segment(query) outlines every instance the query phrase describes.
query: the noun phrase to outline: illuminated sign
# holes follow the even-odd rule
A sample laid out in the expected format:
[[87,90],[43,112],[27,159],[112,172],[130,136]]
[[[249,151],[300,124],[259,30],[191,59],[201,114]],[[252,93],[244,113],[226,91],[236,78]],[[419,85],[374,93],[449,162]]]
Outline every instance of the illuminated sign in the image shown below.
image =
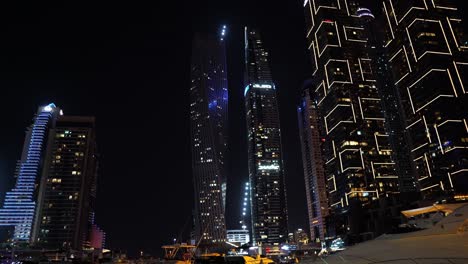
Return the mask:
[[261,89],[275,89],[275,86],[270,84],[250,84],[245,87],[244,95],[245,97],[247,93],[251,87]]
[[369,9],[365,8],[358,8],[357,13],[358,17],[370,17],[375,18],[374,16]]
[[258,169],[261,170],[279,170],[280,166],[278,165],[273,164],[271,165],[259,165]]
[[273,88],[273,86],[268,84],[253,84],[253,87],[256,88],[269,89]]

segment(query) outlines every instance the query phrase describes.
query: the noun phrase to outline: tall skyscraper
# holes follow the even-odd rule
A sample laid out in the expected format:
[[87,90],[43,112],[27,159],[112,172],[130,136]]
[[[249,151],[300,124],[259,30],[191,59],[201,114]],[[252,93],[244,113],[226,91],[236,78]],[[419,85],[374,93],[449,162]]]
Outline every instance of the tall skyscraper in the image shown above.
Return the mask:
[[191,143],[192,155],[192,165],[195,196],[195,208],[194,213],[195,230],[194,234],[197,241],[201,239],[201,244],[214,244],[226,241],[225,207],[227,133],[228,93],[225,45],[225,37],[227,29],[223,26],[219,35],[201,34],[196,34],[193,41],[191,69],[190,108]]
[[369,53],[370,46],[368,33],[362,25],[362,14],[359,14],[359,0],[336,0],[330,1],[308,0],[304,2],[307,28],[307,39],[311,56],[313,69],[312,74],[314,83],[310,93],[320,121],[319,128],[331,216],[331,225],[336,233],[343,234],[357,235],[368,231],[378,233],[384,232],[392,218],[391,209],[395,204],[399,181],[392,155],[392,149],[389,142],[389,136],[385,129],[385,119],[379,94],[372,59]]
[[464,34],[464,29],[458,8],[462,1],[420,0],[407,1],[383,0],[383,16],[380,21],[385,32],[384,44],[389,52],[389,64],[393,74],[395,88],[400,100],[405,121],[404,127],[410,139],[410,147],[413,165],[416,169],[418,187],[424,199],[430,201],[441,199],[468,199],[468,137],[467,112],[468,99],[467,95],[468,79],[468,36]]
[[32,239],[35,245],[51,249],[71,249],[80,250],[90,244],[90,238],[94,220],[94,208],[96,191],[97,169],[95,130],[95,117],[61,116],[56,119],[55,126],[50,130],[47,145],[47,149],[39,191],[35,221]]
[[399,177],[399,188],[401,200],[407,203],[411,203],[419,197],[416,181],[416,170],[411,159],[410,140],[405,133],[405,128],[404,123],[406,119],[402,109],[398,94],[394,87],[395,82],[391,72],[391,67],[389,61],[389,54],[387,46],[383,43],[382,39],[385,34],[381,23],[376,20],[370,9],[361,6],[357,12],[363,27],[368,33],[369,38],[368,43],[371,47],[369,50],[370,55],[373,59],[373,66],[375,70],[378,90],[385,116],[390,145],[391,145],[393,150],[392,155],[395,162],[396,170]]
[[16,175],[16,182],[15,186],[11,191],[6,193],[3,207],[0,210],[0,226],[8,228],[13,228],[13,232],[9,239],[10,242],[21,243],[30,243],[33,225],[37,204],[38,185],[41,179],[43,165],[46,153],[47,141],[49,130],[54,124],[56,120],[61,113],[61,110],[53,104],[46,105],[48,106],[39,107],[37,114],[34,118],[32,126],[27,129],[21,159],[18,163]]
[[268,53],[264,48],[259,32],[245,27],[245,64],[246,68],[245,83],[245,100],[248,141],[248,161],[251,198],[252,237],[254,243],[258,243],[274,245],[287,240],[287,219],[286,196],[284,170],[282,158],[280,124],[278,110],[277,93],[270,71]]
[[52,103],[39,109],[32,126],[27,130],[21,159],[18,164],[16,184],[12,191],[7,193],[3,207],[0,211],[0,226],[14,228],[13,233],[7,241],[16,244],[27,244],[49,249],[67,249],[80,250],[90,246],[91,233],[94,222],[94,201],[96,193],[96,185],[97,167],[94,122],[94,117],[64,116],[62,111]]
[[324,165],[322,154],[321,139],[319,129],[320,120],[319,119],[316,106],[310,95],[310,86],[314,83],[310,80],[305,82],[303,89],[302,100],[298,110],[298,116],[300,135],[302,155],[305,182],[308,216],[311,237],[312,241],[317,239],[324,240],[326,233],[326,218],[329,214],[329,210]]

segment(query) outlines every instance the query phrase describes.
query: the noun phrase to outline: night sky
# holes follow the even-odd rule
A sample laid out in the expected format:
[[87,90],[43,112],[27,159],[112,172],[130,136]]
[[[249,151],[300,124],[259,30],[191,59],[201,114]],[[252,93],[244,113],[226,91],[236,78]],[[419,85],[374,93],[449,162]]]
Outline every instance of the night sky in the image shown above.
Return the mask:
[[193,197],[189,139],[189,79],[191,38],[194,31],[216,31],[223,23],[228,26],[227,46],[230,101],[230,149],[228,189],[228,228],[238,228],[241,185],[247,178],[246,139],[243,98],[243,26],[247,25],[260,28],[266,48],[270,51],[273,76],[279,91],[280,113],[285,167],[287,180],[290,229],[306,228],[305,193],[296,112],[300,87],[311,71],[306,47],[302,1],[235,0],[231,1],[151,1],[152,5],[134,3],[137,1],[98,3],[68,2],[58,6],[49,6],[38,2],[14,6],[2,5],[0,13],[0,30],[2,46],[0,53],[1,120],[0,139],[0,200],[14,184],[13,176],[16,160],[20,158],[25,128],[29,126],[38,106],[53,102],[63,110],[66,115],[96,115],[100,164],[96,219],[98,223],[107,233],[107,247],[114,249],[124,249],[133,255],[139,250],[160,255],[160,245],[190,231]]

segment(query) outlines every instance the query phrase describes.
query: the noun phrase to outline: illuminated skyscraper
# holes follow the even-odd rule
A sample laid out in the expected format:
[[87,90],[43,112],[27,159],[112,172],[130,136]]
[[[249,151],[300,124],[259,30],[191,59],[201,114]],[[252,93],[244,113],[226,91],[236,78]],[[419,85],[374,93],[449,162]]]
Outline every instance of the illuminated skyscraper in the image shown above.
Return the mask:
[[384,33],[381,23],[382,19],[376,20],[374,16],[368,8],[362,7],[357,9],[357,16],[359,16],[363,27],[369,34],[368,45],[372,47],[369,50],[370,55],[373,59],[373,66],[375,70],[378,90],[385,116],[390,145],[391,145],[393,150],[392,154],[399,179],[399,188],[401,200],[405,203],[410,203],[419,197],[417,191],[416,176],[416,170],[413,164],[409,145],[410,140],[405,133],[404,116],[398,94],[394,86],[394,80],[391,71],[389,60],[388,48],[382,41]]
[[467,198],[468,190],[468,113],[467,109],[468,101],[468,38],[464,33],[465,29],[460,18],[459,7],[463,1],[434,0],[416,0],[406,1],[384,0],[381,22],[385,32],[384,44],[389,52],[389,62],[405,120],[405,130],[410,139],[411,158],[417,173],[417,181],[423,198],[427,200]]
[[53,104],[50,104],[39,108],[32,125],[27,131],[22,154],[21,159],[18,163],[16,175],[16,182],[15,186],[11,191],[6,193],[3,207],[0,210],[0,226],[14,228],[13,233],[9,240],[18,243],[29,243],[31,238],[33,224],[37,203],[38,186],[41,178],[44,161],[46,153],[47,141],[49,131],[62,111]]
[[226,241],[225,211],[226,169],[227,131],[228,95],[225,43],[224,39],[227,30],[224,25],[219,35],[212,35],[196,34],[193,43],[191,69],[190,112],[192,162],[193,177],[195,194],[195,239],[203,244],[212,244]]
[[94,117],[84,117],[64,116],[61,110],[53,104],[40,107],[34,119],[34,123],[27,131],[22,157],[18,164],[17,179],[16,185],[11,192],[7,192],[4,204],[0,211],[0,226],[15,228],[14,232],[8,240],[15,243],[30,244],[49,249],[69,249],[80,250],[90,245],[91,232],[94,221],[94,201],[96,193],[96,178],[97,172],[96,151],[94,131]]
[[47,154],[44,161],[44,166],[41,181],[39,185],[39,191],[34,228],[33,229],[32,240],[36,246],[49,249],[70,249],[79,250],[90,245],[90,238],[94,222],[94,208],[96,191],[97,167],[95,132],[95,122],[94,117],[61,116],[56,119],[55,126],[50,130],[47,145]]
[[[307,28],[306,34],[312,61],[313,87],[309,89],[312,102],[306,103],[310,107],[317,107],[311,111],[316,111],[318,116],[322,156],[325,168],[325,181],[327,185],[331,225],[338,234],[358,235],[363,232],[382,233],[388,226],[387,221],[391,221],[391,208],[395,205],[399,181],[392,155],[392,149],[385,128],[385,116],[383,112],[372,59],[369,53],[370,46],[368,33],[362,25],[363,16],[374,16],[369,12],[363,12],[357,0],[306,0],[304,4]],[[305,159],[314,159],[319,157],[306,156]],[[316,142],[316,136],[308,141]],[[306,93],[303,100],[308,101]],[[314,163],[304,162],[306,166]],[[302,140],[303,145],[308,142]],[[317,180],[321,174],[317,173]]]
[[309,224],[311,237],[312,240],[319,239],[324,240],[326,233],[326,218],[329,214],[329,210],[323,158],[322,157],[321,139],[319,129],[319,119],[316,106],[310,95],[310,89],[311,81],[306,81],[304,86],[301,105],[298,108],[298,115],[300,134],[305,184]]
[[282,159],[280,125],[278,109],[277,94],[272,78],[269,66],[268,52],[264,48],[258,31],[251,29],[245,28],[245,59],[246,73],[245,80],[246,84],[245,93],[245,100],[248,140],[248,160],[251,201],[252,235],[254,243],[276,244],[285,241],[287,237],[287,216],[284,171]]

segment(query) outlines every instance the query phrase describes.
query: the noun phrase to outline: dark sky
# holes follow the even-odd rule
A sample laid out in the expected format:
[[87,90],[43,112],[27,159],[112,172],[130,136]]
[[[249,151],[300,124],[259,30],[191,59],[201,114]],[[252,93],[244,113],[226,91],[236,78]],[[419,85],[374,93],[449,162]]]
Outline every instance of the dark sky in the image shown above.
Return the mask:
[[0,131],[0,198],[14,183],[13,174],[16,161],[20,157],[25,128],[29,125],[38,106],[54,102],[69,115],[94,115],[97,119],[98,146],[101,156],[98,192],[97,221],[107,233],[108,247],[126,249],[133,255],[138,249],[159,255],[161,244],[168,243],[182,231],[188,233],[191,224],[184,226],[191,217],[193,198],[189,142],[189,75],[191,39],[194,30],[205,31],[214,30],[224,23],[228,26],[228,70],[229,74],[231,155],[228,185],[228,228],[238,228],[240,183],[247,179],[245,123],[243,115],[243,25],[260,28],[266,48],[270,51],[273,74],[279,93],[283,147],[287,181],[290,228],[306,227],[305,195],[297,126],[296,109],[301,85],[311,71],[307,55],[301,1],[234,0],[230,1],[210,0],[206,1],[149,1],[145,4],[139,4],[134,1],[91,2],[74,1],[55,6],[37,2],[14,6],[2,3],[0,7],[0,83],[1,95],[0,112],[2,124]]

